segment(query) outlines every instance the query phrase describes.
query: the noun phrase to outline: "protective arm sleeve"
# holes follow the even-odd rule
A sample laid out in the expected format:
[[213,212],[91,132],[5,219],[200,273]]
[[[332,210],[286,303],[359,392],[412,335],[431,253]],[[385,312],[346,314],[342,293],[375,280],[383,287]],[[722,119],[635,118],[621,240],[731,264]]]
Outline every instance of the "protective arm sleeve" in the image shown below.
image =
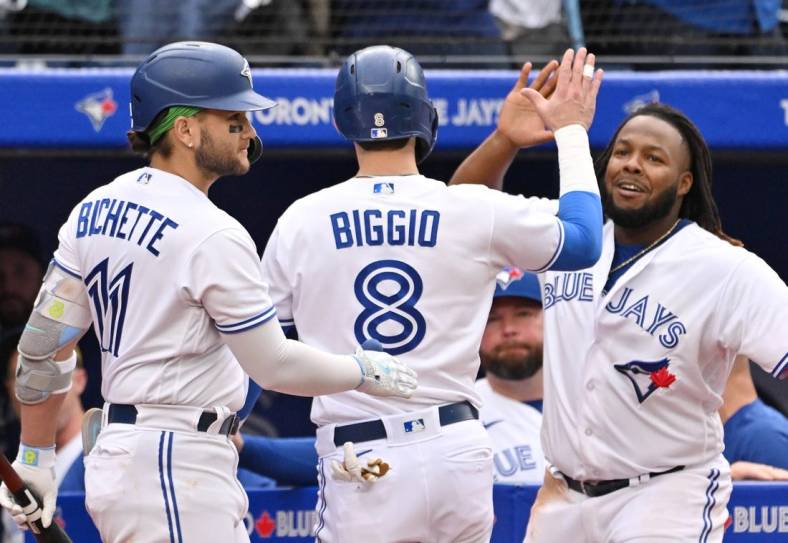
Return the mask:
[[272,320],[261,325],[238,334],[222,334],[224,342],[228,345],[242,367],[253,380],[265,389],[301,396],[314,396],[332,394],[358,388],[362,379],[362,373],[358,363],[352,356],[327,354],[297,341],[287,339],[276,321]]
[[290,438],[273,438],[262,436],[252,436],[243,434],[244,445],[239,456],[239,467],[276,480],[279,485],[288,486],[309,486],[317,484],[317,468],[318,459],[315,447],[315,441],[314,437]]
[[560,194],[558,216],[563,232],[563,242],[558,256],[549,269],[558,271],[583,269],[594,265],[601,255],[603,218],[598,186],[591,156],[587,133],[581,125],[571,125],[555,131],[555,138],[558,148],[560,175]]

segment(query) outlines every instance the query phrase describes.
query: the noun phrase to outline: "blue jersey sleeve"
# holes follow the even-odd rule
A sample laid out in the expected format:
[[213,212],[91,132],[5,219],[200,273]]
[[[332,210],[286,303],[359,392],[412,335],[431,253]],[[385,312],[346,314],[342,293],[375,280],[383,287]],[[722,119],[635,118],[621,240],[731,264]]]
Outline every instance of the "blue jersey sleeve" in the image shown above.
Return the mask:
[[244,405],[237,414],[241,420],[246,420],[249,416],[254,406],[258,400],[262,392],[262,390],[260,386],[250,378],[247,394]]
[[313,437],[295,438],[274,438],[263,436],[252,436],[244,434],[244,445],[239,457],[239,467],[273,479],[281,486],[309,486],[317,484],[317,468],[318,458]]
[[788,419],[781,413],[765,404],[760,399],[755,401],[739,409],[724,425],[724,456],[731,463],[738,461],[746,461],[764,464],[788,470]]
[[583,191],[571,191],[560,197],[558,215],[562,225],[564,234],[564,241],[559,254],[549,269],[557,271],[568,271],[582,269],[593,266],[600,257],[602,248],[602,235],[603,219],[601,201],[599,195]]

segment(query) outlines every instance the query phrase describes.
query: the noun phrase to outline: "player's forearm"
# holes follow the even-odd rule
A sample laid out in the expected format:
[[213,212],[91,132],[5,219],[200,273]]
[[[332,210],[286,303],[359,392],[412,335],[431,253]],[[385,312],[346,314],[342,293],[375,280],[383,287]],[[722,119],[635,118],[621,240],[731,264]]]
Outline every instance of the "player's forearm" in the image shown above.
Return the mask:
[[457,169],[449,182],[450,185],[461,184],[482,184],[493,189],[502,190],[504,177],[519,149],[496,130],[478,147],[465,159]]
[[564,230],[564,243],[560,254],[555,263],[551,266],[551,270],[572,270],[590,267],[597,261],[601,253],[603,217],[600,196],[591,156],[587,133],[581,125],[571,125],[557,130],[554,135],[558,148],[560,175],[560,194],[558,215]]
[[244,445],[239,455],[239,467],[276,480],[279,485],[305,486],[317,484],[317,472],[316,468],[318,460],[315,448],[315,439],[311,437],[295,438],[273,438],[262,436],[254,436],[244,435]]
[[262,325],[238,334],[224,334],[224,339],[243,368],[252,379],[265,389],[302,396],[313,396],[331,394],[354,389],[360,385],[362,375],[359,365],[352,356],[328,354],[296,341],[286,339],[279,325],[274,319]]
[[21,421],[21,442],[31,447],[52,447],[55,443],[55,436],[57,428],[58,413],[66,395],[67,394],[53,394],[42,403],[30,405],[22,404],[20,417]]

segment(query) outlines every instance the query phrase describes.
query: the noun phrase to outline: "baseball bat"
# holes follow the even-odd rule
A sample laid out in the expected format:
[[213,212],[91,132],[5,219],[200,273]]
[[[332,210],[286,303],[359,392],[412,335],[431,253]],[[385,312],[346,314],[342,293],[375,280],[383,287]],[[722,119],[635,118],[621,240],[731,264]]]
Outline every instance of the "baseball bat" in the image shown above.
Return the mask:
[[[30,510],[27,517],[41,509],[41,499],[32,492],[24,483],[5,456],[0,453],[0,478],[6,485],[12,494],[16,502],[26,511]],[[37,543],[73,543],[60,526],[53,521],[48,528],[43,527],[40,515],[37,520],[27,523]]]

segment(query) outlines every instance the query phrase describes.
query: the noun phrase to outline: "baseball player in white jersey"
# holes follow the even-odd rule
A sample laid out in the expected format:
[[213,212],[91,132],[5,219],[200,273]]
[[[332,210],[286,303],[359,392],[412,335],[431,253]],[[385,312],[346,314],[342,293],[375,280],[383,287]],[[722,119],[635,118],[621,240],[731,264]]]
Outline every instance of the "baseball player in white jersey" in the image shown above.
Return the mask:
[[493,450],[495,482],[509,484],[542,484],[545,464],[540,438],[542,415],[542,313],[539,282],[535,275],[507,265],[497,276],[497,283],[492,305],[480,344],[480,358],[486,377],[476,381],[475,388],[481,399],[480,420],[488,432]]
[[245,174],[262,147],[244,112],[273,107],[272,101],[254,92],[248,64],[236,51],[213,43],[173,43],[152,53],[136,71],[131,81],[132,145],[146,150],[152,165],[125,174],[92,192],[76,206],[59,232],[59,246],[21,341],[15,393],[22,403],[22,444],[14,467],[43,500],[43,511],[22,512],[3,486],[0,501],[23,523],[28,513],[50,524],[56,497],[53,442],[56,413],[70,384],[74,363],[73,345],[93,321],[103,355],[104,428],[86,460],[86,505],[105,542],[249,541],[243,521],[248,501],[234,474],[238,456],[226,435],[232,431],[247,388],[246,372],[264,386],[295,394],[312,395],[355,389],[375,394],[408,396],[416,385],[413,373],[386,354],[357,351],[356,357],[325,354],[305,345],[285,339],[263,281],[253,241],[240,224],[209,201],[206,190],[221,176]]
[[[374,46],[352,54],[339,71],[334,103],[335,121],[340,132],[355,143],[359,169],[356,177],[296,201],[280,218],[263,255],[264,273],[282,325],[294,325],[304,343],[331,350],[375,340],[419,373],[419,389],[410,399],[378,401],[355,393],[329,394],[313,401],[312,417],[317,426],[320,484],[316,536],[322,542],[457,541],[488,541],[492,526],[492,458],[489,440],[478,418],[479,397],[474,388],[480,342],[498,273],[507,262],[531,270],[583,267],[596,260],[595,248],[601,215],[586,133],[592,119],[601,73],[593,77],[593,56],[569,50],[557,75],[556,90],[542,111],[546,123],[558,133],[562,202],[509,196],[481,187],[451,187],[418,174],[417,161],[426,157],[435,142],[438,116],[427,96],[422,70],[410,53],[387,46]],[[373,484],[341,477],[343,446],[351,441],[361,458],[383,457],[392,470]],[[342,512],[347,510],[364,511],[352,519]],[[336,479],[331,476],[332,461],[338,466]]]
[[[592,268],[574,273],[544,273],[542,289],[545,327],[545,396],[542,440],[550,468],[533,508],[526,542],[721,541],[728,514],[725,508],[731,491],[730,467],[722,456],[723,434],[717,408],[736,354],[743,353],[775,377],[785,378],[788,366],[788,287],[771,268],[722,232],[717,209],[711,195],[711,158],[700,132],[686,116],[663,104],[650,104],[624,120],[597,163],[607,217],[602,257]],[[455,182],[467,175],[461,169],[477,172],[502,166],[501,153],[484,144],[455,175]],[[500,177],[487,177],[490,186],[499,183]],[[515,150],[520,141],[508,131]]]

